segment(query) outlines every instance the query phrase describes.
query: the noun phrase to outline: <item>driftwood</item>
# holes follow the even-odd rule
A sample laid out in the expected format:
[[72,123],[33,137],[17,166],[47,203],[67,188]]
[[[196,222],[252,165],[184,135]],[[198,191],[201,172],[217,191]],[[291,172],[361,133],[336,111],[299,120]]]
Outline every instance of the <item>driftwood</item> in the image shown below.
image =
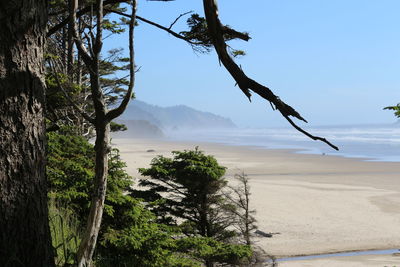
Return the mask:
[[264,232],[262,231],[257,229],[254,233],[261,236],[269,238],[271,238],[274,236],[272,235],[281,234],[279,233],[274,233],[268,232],[270,233]]

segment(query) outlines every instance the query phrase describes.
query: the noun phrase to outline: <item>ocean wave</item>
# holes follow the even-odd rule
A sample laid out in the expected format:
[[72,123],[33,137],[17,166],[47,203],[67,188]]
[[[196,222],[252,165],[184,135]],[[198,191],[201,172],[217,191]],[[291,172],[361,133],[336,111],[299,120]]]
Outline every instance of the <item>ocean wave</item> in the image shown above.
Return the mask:
[[326,138],[340,147],[340,152],[332,151],[326,144],[314,141],[293,129],[287,128],[245,129],[236,129],[209,131],[183,132],[173,134],[173,139],[180,140],[194,140],[208,142],[222,143],[230,145],[244,145],[271,148],[294,149],[299,150],[303,153],[319,154],[319,153],[336,155],[348,157],[357,157],[383,161],[400,161],[400,128],[391,126],[361,127],[351,126],[345,127],[320,127],[306,128],[310,133]]

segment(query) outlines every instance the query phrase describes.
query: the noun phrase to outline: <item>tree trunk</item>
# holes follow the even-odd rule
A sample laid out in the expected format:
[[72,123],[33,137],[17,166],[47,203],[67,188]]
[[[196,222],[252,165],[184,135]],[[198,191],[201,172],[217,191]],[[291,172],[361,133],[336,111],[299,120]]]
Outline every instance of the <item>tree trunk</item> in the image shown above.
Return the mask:
[[92,267],[92,256],[93,256],[101,224],[106,194],[107,179],[108,173],[108,155],[110,151],[110,122],[106,119],[107,109],[103,93],[102,92],[100,84],[99,69],[99,55],[90,67],[94,72],[90,74],[91,84],[91,88],[92,98],[94,105],[96,117],[95,121],[96,135],[95,148],[96,156],[94,188],[92,193],[92,197],[90,211],[85,232],[78,251],[78,267]]
[[44,94],[43,55],[47,17],[47,0],[15,0],[0,2],[0,77],[0,266],[28,266],[43,267],[54,266],[54,262],[48,221],[47,192],[45,173],[45,153]]
[[[211,237],[211,233],[209,225],[208,214],[207,196],[205,193],[202,197],[201,203],[200,220],[200,235],[206,237]],[[213,267],[214,265],[213,261],[207,260],[205,262],[205,266],[208,267]]]
[[92,266],[92,258],[95,248],[98,234],[100,229],[106,193],[108,166],[108,155],[110,151],[110,146],[109,142],[110,138],[110,126],[108,122],[100,122],[96,129],[96,139],[95,146],[96,154],[95,177],[94,188],[97,190],[93,192],[90,213],[88,219],[86,231],[82,241],[81,242],[78,254],[78,267],[87,267]]
[[103,0],[97,0],[95,5],[96,15],[96,36],[92,38],[92,54],[88,53],[77,31],[76,15],[78,0],[70,0],[70,24],[75,41],[79,54],[89,71],[91,88],[91,95],[95,112],[95,118],[87,118],[92,123],[94,123],[96,130],[96,140],[95,144],[96,158],[94,187],[89,215],[85,232],[78,251],[78,267],[91,267],[94,252],[101,223],[106,193],[108,169],[108,155],[110,151],[110,122],[124,111],[131,98],[134,80],[133,41],[133,31],[135,23],[136,9],[136,1],[132,0],[132,13],[131,20],[129,24],[129,41],[130,59],[129,61],[130,79],[128,91],[121,103],[118,107],[108,112],[104,94],[101,87],[99,65],[102,46],[103,4]]

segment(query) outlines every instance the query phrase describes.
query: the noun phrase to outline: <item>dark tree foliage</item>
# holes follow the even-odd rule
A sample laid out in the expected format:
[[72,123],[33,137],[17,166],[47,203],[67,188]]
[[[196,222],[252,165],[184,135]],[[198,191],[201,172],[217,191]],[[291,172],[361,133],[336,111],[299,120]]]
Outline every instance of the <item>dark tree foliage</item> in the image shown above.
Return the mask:
[[[60,203],[67,205],[69,209],[73,210],[81,224],[84,224],[89,210],[90,198],[90,193],[93,187],[95,154],[92,145],[84,137],[75,135],[69,129],[61,128],[65,131],[61,133],[55,132],[48,133],[48,164],[46,171],[49,183],[49,197]],[[117,226],[119,223],[123,224],[124,220],[114,220],[115,214],[122,210],[126,203],[132,198],[124,193],[132,186],[132,178],[128,175],[124,169],[126,165],[121,159],[117,149],[113,149],[109,156],[108,176],[110,177],[107,189],[107,196],[105,202],[105,228],[111,225]]]
[[195,150],[179,151],[172,152],[174,158],[168,158],[163,156],[159,156],[153,159],[150,168],[142,168],[138,170],[145,177],[140,180],[139,184],[146,187],[147,191],[141,194],[148,201],[161,201],[161,205],[155,208],[154,212],[165,220],[176,221],[177,218],[185,220],[181,225],[184,232],[188,235],[198,235],[206,237],[213,237],[219,240],[225,240],[233,235],[232,231],[228,230],[228,227],[232,222],[226,212],[227,208],[232,208],[223,194],[222,189],[227,185],[227,181],[222,177],[225,173],[225,167],[220,166],[213,156],[206,155],[197,148]]
[[383,108],[386,110],[390,110],[394,111],[394,115],[399,118],[400,118],[400,103],[395,106],[390,106]]
[[[167,261],[178,262],[175,258],[175,250],[172,237],[174,233],[171,228],[165,225],[155,223],[154,216],[151,212],[145,209],[141,202],[125,193],[132,185],[132,178],[124,171],[125,163],[120,160],[118,150],[114,149],[110,156],[108,172],[109,178],[105,203],[105,213],[103,219],[103,226],[100,232],[100,241],[95,254],[95,262],[101,266],[121,266],[165,266],[181,266],[179,265],[167,265]],[[85,138],[73,134],[67,129],[62,134],[54,132],[48,134],[48,159],[47,174],[49,181],[49,196],[62,206],[66,206],[76,214],[81,227],[83,227],[89,210],[90,200],[90,193],[94,176],[94,153],[93,146]]]
[[[193,44],[192,46],[196,51],[205,52],[210,52],[213,47],[213,41],[209,33],[207,24],[206,19],[198,14],[192,14],[187,20],[187,24],[190,29],[187,31],[181,31],[180,34],[185,37],[185,39],[189,41]],[[246,40],[251,39],[248,33],[237,32],[225,24],[223,27],[223,37],[225,41],[229,41],[238,38]],[[245,51],[233,49],[230,46],[230,51],[233,56],[245,55]]]
[[252,251],[250,246],[246,246],[242,245],[220,242],[212,238],[189,237],[177,241],[178,247],[192,257],[201,261],[213,263],[213,262],[217,262],[227,264],[230,266],[235,265],[242,265],[248,266],[249,260],[252,256]]
[[[132,185],[132,179],[124,170],[125,164],[119,157],[118,150],[114,149],[110,156],[108,172],[109,178],[109,184],[107,190],[102,227],[99,236],[99,243],[94,255],[95,266],[150,266],[200,266],[202,262],[212,259],[217,262],[232,263],[247,259],[251,253],[250,247],[223,243],[211,238],[185,238],[179,229],[165,224],[158,223],[154,214],[146,208],[141,201],[127,194]],[[69,128],[64,127],[58,132],[52,132],[48,134],[48,158],[47,175],[50,183],[49,190],[49,197],[55,200],[54,202],[75,214],[79,224],[83,227],[90,204],[90,192],[94,175],[94,156],[93,146],[83,137],[75,135]]]

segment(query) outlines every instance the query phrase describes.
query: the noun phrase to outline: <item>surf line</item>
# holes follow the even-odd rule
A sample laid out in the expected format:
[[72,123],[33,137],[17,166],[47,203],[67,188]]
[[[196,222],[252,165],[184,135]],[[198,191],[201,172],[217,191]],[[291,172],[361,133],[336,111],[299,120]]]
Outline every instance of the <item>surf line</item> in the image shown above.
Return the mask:
[[311,255],[297,256],[278,258],[275,259],[275,261],[280,262],[289,261],[293,261],[308,260],[325,258],[338,257],[362,256],[367,255],[383,255],[394,254],[399,253],[399,257],[400,255],[400,249],[387,249],[383,250],[368,250],[358,251],[342,252],[328,253]]

